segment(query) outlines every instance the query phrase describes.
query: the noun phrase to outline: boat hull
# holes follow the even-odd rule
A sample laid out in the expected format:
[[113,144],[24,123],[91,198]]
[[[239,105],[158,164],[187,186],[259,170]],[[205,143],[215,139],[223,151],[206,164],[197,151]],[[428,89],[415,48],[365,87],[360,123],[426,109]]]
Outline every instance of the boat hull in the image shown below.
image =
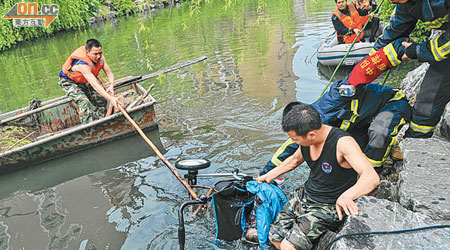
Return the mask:
[[[117,113],[111,116],[106,117],[85,125],[79,125],[69,129],[15,149],[4,152],[0,154],[0,173],[11,171],[60,157],[64,155],[70,154],[102,144],[129,136],[136,133],[134,128],[121,113]],[[153,102],[148,102],[129,110],[129,114],[144,131],[149,132],[158,130]]]
[[[322,43],[317,52],[317,58],[319,63],[326,66],[334,66],[338,65],[350,49],[351,44],[338,44],[337,38],[335,32],[326,37],[325,41]],[[357,64],[369,54],[376,43],[367,41],[370,39],[366,36],[371,33],[370,29],[365,32],[365,39],[367,42],[358,42],[354,44],[351,50],[347,56],[344,60],[342,64],[348,66],[352,66]],[[382,34],[385,26],[381,23],[377,32],[377,36]]]
[[[319,49],[317,54],[318,62],[323,65],[328,66],[337,66],[350,48],[351,44],[341,44],[330,46],[323,43]],[[361,42],[359,43],[355,43],[351,51],[344,60],[342,64],[348,66],[355,65],[368,55],[373,47],[374,43],[366,42]]]

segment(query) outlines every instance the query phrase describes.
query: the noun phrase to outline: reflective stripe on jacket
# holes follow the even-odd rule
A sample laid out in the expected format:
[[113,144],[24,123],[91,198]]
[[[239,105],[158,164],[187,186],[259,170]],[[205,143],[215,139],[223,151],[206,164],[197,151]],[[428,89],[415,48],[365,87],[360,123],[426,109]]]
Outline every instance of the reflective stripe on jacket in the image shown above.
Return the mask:
[[[335,10],[333,14],[339,19],[344,26],[350,30],[354,29],[358,29],[361,30],[362,28],[361,22],[361,18],[358,12],[355,7],[352,3],[348,3],[347,5],[349,9],[350,13],[350,16],[346,15],[345,15],[338,9]],[[346,35],[340,34],[339,34],[336,29],[336,33],[339,41],[339,37],[342,37],[345,43],[352,43],[355,39],[357,35],[357,34]],[[361,32],[359,37],[357,38],[356,42],[360,41],[360,40],[363,36],[363,32]]]
[[[398,93],[402,93],[395,91],[392,87],[376,84],[367,84],[358,86],[359,89],[354,97],[342,97],[335,88],[343,84],[349,84],[344,80],[340,80],[333,83],[328,92],[311,105],[318,111],[324,124],[326,124],[338,127],[344,130],[347,130],[353,127],[365,127],[369,126],[372,120],[385,104],[391,100]],[[404,98],[403,94],[400,98]]]
[[397,4],[395,14],[391,17],[390,24],[385,30],[382,36],[376,42],[373,49],[377,50],[400,37],[408,37],[414,28],[419,19],[424,22],[424,24],[433,29],[439,29],[443,31],[443,33],[435,38],[428,41],[417,44],[416,50],[417,56],[420,61],[433,62],[438,62],[450,57],[450,19],[449,15],[450,11],[450,0],[418,0],[416,1],[409,1],[403,4]]
[[91,70],[91,71],[96,78],[103,67],[104,65],[104,56],[100,59],[98,63],[94,64],[91,60],[87,54],[87,52],[84,46],[81,46],[74,51],[65,62],[62,67],[62,69],[63,73],[69,77],[69,78],[78,83],[86,83],[88,82],[85,78],[81,72],[73,71],[71,71],[73,61],[76,59],[81,60],[87,63]]

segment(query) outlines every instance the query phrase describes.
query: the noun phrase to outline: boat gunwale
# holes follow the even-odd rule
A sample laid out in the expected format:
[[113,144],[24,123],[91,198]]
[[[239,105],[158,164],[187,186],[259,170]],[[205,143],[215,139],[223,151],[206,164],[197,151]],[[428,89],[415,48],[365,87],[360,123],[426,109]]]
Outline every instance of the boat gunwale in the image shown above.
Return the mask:
[[[38,112],[44,111],[46,107],[55,103],[60,102],[59,106],[66,103],[72,101],[72,99],[66,95],[62,96],[56,97],[52,99],[41,102],[41,107],[33,110],[28,110],[28,107],[24,107],[20,108],[4,113],[0,114],[0,125],[10,122],[23,117],[15,117],[21,115],[27,112],[32,112],[42,108]],[[129,76],[121,78],[116,81],[116,85],[113,90],[118,90],[128,86],[132,84],[136,84],[142,81],[142,75],[136,76]],[[25,117],[32,114],[31,113],[24,116]],[[15,118],[9,121],[7,121],[12,118]]]
[[[326,36],[324,40],[321,44],[317,50],[317,55],[318,63],[327,66],[335,66],[340,62],[334,63],[335,60],[342,59],[344,55],[348,50],[351,46],[351,44],[338,44],[330,45],[337,40],[336,31],[334,31]],[[361,57],[361,60],[370,53],[372,49],[375,42],[359,42],[354,44],[347,57],[348,58],[352,58],[352,62],[355,58]],[[383,34],[386,25],[380,22],[379,31]],[[334,54],[338,54],[343,53],[342,55],[332,55]],[[364,50],[368,50],[367,54]],[[342,48],[342,51],[337,49]],[[364,53],[365,55],[360,54]],[[346,59],[344,62],[348,60]]]
[[[82,124],[78,125],[60,133],[57,133],[48,137],[25,145],[20,147],[16,148],[0,153],[0,157],[5,158],[10,158],[7,156],[29,149],[55,140],[63,137],[80,131],[103,123],[109,121],[113,120],[124,115],[119,112],[110,116],[101,118],[87,124]],[[150,101],[144,103],[135,107],[134,107],[126,111],[131,114],[137,111],[142,109],[153,105],[157,103],[157,102],[149,93]]]

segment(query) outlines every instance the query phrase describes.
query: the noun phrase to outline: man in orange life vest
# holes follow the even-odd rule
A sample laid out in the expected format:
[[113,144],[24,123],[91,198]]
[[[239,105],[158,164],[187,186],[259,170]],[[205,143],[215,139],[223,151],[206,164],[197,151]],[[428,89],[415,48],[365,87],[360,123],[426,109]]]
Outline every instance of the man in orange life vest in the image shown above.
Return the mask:
[[[363,27],[368,20],[369,22],[366,28],[370,28],[371,32],[370,35],[369,42],[375,42],[375,38],[379,27],[379,22],[380,22],[379,18],[373,16],[373,13],[370,13],[366,15],[362,15],[360,20]],[[353,5],[358,9],[362,9],[371,12],[373,12],[377,9],[377,5],[375,0],[354,0]]]
[[372,18],[373,14],[369,14],[369,9],[357,9],[353,3],[349,3],[345,0],[335,0],[337,8],[332,16],[332,20],[334,28],[335,28],[339,44],[347,43],[352,43],[358,35],[357,42],[363,39],[363,32],[361,32],[362,26],[365,24],[361,22],[361,16],[368,16]]
[[[107,101],[117,110],[122,101],[114,96],[114,76],[102,53],[102,46],[99,41],[93,39],[89,39],[84,46],[79,47],[73,52],[65,62],[59,75],[60,80],[59,83],[66,95],[72,99],[77,105],[81,123],[85,124],[105,116]],[[102,68],[106,75],[110,86],[107,87],[97,78]]]

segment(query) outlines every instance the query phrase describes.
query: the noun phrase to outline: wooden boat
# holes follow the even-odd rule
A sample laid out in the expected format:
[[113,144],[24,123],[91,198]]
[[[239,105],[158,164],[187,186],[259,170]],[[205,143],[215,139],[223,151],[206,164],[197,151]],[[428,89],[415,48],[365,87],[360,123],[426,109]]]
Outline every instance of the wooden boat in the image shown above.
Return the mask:
[[[335,31],[333,33],[327,36],[324,41],[319,48],[317,52],[317,58],[319,63],[323,65],[330,66],[334,66],[338,65],[342,58],[344,57],[351,46],[351,44],[338,44],[337,37]],[[369,54],[373,47],[375,43],[369,41],[368,37],[366,35],[370,34],[370,29],[364,32],[365,36],[364,37],[366,42],[359,42],[355,43],[352,49],[345,59],[343,65],[351,66],[356,64]],[[377,33],[377,36],[382,34],[384,27],[381,23],[380,27]]]
[[[0,115],[0,125],[3,129],[7,126],[20,129],[24,133],[23,138],[31,142],[19,147],[0,152],[0,173],[7,172],[76,152],[129,136],[136,133],[134,128],[120,112],[86,124],[81,124],[77,111],[77,106],[68,98],[63,96],[42,103],[40,107],[31,110],[27,107],[16,110]],[[158,127],[154,107],[156,100],[149,94],[151,87],[147,90],[138,83],[153,77],[178,69],[206,59],[206,57],[201,57],[196,59],[178,64],[166,69],[144,76],[125,77],[116,81],[116,92],[126,96],[125,101],[128,105],[127,111],[143,131],[147,133],[158,132]],[[161,145],[158,135],[156,145]],[[154,153],[148,148],[149,154]]]

